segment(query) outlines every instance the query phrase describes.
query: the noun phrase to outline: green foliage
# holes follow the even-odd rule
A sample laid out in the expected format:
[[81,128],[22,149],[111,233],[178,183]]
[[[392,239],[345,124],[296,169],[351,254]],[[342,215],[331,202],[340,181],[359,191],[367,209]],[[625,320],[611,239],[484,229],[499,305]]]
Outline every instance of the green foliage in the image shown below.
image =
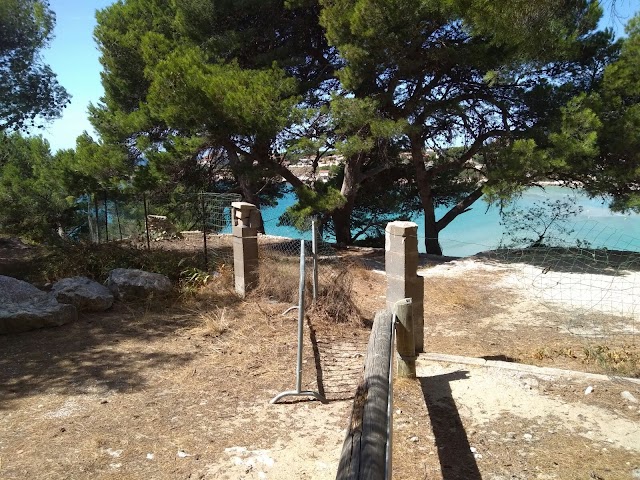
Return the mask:
[[345,200],[339,190],[330,185],[318,184],[316,190],[310,188],[306,186],[296,189],[296,193],[298,201],[293,205],[289,207],[279,219],[278,225],[283,225],[292,226],[302,231],[306,231],[310,229],[311,217],[329,213],[345,204]]
[[285,76],[284,72],[276,67],[269,69],[255,70],[241,69],[235,61],[228,64],[209,64],[203,52],[196,46],[175,51],[154,67],[147,100],[152,113],[170,125],[179,125],[183,128],[193,131],[203,128],[224,138],[233,135],[247,135],[258,134],[273,137],[288,123],[289,112],[297,102],[295,80]]
[[79,205],[63,186],[64,171],[59,156],[52,156],[48,142],[41,137],[24,137],[17,133],[7,134],[0,132],[0,231],[25,237],[35,241],[47,241],[60,240],[60,234],[65,235],[82,223]]
[[378,102],[372,98],[359,98],[334,96],[331,102],[330,109],[333,126],[332,133],[336,136],[335,149],[346,158],[370,153],[381,142],[390,141],[402,135],[406,126],[406,120],[396,121],[382,116]]
[[[593,194],[613,191],[617,204],[632,209],[639,189],[620,187],[638,167],[635,128],[639,116],[631,87],[637,76],[634,23],[619,59],[603,74],[604,66],[616,59],[618,48],[608,32],[593,32],[602,11],[597,0],[491,2],[485,0],[193,0],[125,0],[100,11],[95,35],[100,47],[105,95],[100,104],[91,108],[92,121],[103,140],[99,155],[88,141],[80,170],[104,186],[105,178],[132,183],[139,190],[191,191],[219,185],[221,174],[231,180],[224,185],[242,193],[251,203],[270,203],[282,193],[276,182],[282,175],[297,189],[299,201],[281,221],[302,228],[312,214],[333,217],[337,234],[349,236],[351,213],[362,230],[379,231],[379,224],[394,208],[402,218],[415,210],[418,198],[426,215],[445,204],[450,210],[441,220],[430,218],[426,236],[433,239],[456,216],[465,212],[484,190],[490,201],[506,202],[527,186],[547,178],[583,181]],[[328,184],[302,185],[282,160],[310,156],[318,160],[328,149],[344,155],[343,171]],[[629,132],[621,147],[613,142],[615,131]],[[400,160],[399,150],[411,151],[411,164]],[[388,193],[388,185],[398,181],[397,195]],[[379,182],[381,172],[389,172],[388,182]],[[436,153],[426,156],[427,147]]]
[[183,252],[164,250],[148,250],[144,248],[120,243],[98,244],[78,242],[48,247],[39,257],[32,267],[27,279],[36,282],[49,282],[72,276],[81,275],[86,276],[100,282],[104,282],[113,268],[135,268],[163,274],[169,277],[173,282],[178,283],[185,277],[184,272],[188,270],[195,272],[198,267],[204,265],[200,252],[186,257]]
[[593,162],[581,162],[576,167],[587,191],[593,195],[609,195],[612,200],[611,207],[615,210],[633,210],[640,213],[640,67],[640,15],[636,15],[629,23],[626,29],[628,36],[623,42],[619,58],[607,67],[598,94],[591,97],[591,109],[597,114],[600,125],[595,125],[593,129],[597,131],[597,151],[593,152]]
[[[594,57],[607,59],[610,35],[592,33],[602,12],[596,0],[492,2],[485,0],[322,0],[321,22],[327,30],[327,37],[338,49],[345,62],[338,75],[344,87],[360,102],[375,101],[377,117],[404,123],[404,143],[411,152],[415,179],[425,213],[426,238],[437,238],[439,232],[479,197],[478,192],[482,186],[495,199],[506,199],[526,186],[552,174],[562,172],[563,160],[540,149],[538,143],[561,117],[560,108],[581,88],[594,82],[584,78],[600,78]],[[355,151],[367,149],[367,135],[345,143]],[[434,219],[433,210],[439,204],[451,207],[442,219]],[[455,156],[448,150],[455,143],[464,143],[464,149]],[[437,241],[426,250],[438,254]],[[437,154],[425,159],[426,146]]]
[[640,16],[635,16],[627,26],[628,37],[622,41],[619,56],[611,56],[612,61],[606,67],[590,91],[571,98],[561,110],[560,120],[547,138],[548,142],[542,149],[542,153],[557,161],[555,173],[557,177],[580,183],[588,194],[608,198],[612,209],[622,211],[629,210],[640,211],[640,119],[640,75],[638,67],[640,63]]
[[[271,165],[281,133],[298,120],[297,106],[304,99],[307,108],[314,103],[322,82],[331,76],[322,30],[317,23],[317,4],[312,1],[286,4],[277,0],[251,0],[224,2],[209,0],[161,1],[128,0],[111,6],[98,13],[98,24],[95,35],[101,49],[105,95],[100,105],[91,107],[92,122],[107,143],[118,143],[126,147],[130,156],[145,159],[140,184],[170,188],[180,184],[187,189],[198,188],[214,189],[220,171],[235,181],[229,187],[240,190],[247,200],[255,203],[270,202],[279,191],[269,187],[275,174]],[[262,168],[253,167],[257,161]]]
[[24,130],[35,126],[38,117],[46,121],[59,117],[61,111],[69,101],[69,95],[57,82],[56,77],[48,65],[43,62],[40,54],[41,50],[47,47],[51,39],[55,20],[55,16],[46,0],[1,0],[0,5],[0,131]]
[[505,230],[503,243],[509,247],[534,247],[566,245],[566,240],[572,232],[572,221],[584,209],[577,204],[576,197],[568,197],[565,199],[537,201],[530,209],[512,208],[501,211],[502,218],[501,223]]
[[180,282],[183,292],[192,294],[195,293],[207,285],[212,278],[212,274],[195,267],[189,267],[182,271]]

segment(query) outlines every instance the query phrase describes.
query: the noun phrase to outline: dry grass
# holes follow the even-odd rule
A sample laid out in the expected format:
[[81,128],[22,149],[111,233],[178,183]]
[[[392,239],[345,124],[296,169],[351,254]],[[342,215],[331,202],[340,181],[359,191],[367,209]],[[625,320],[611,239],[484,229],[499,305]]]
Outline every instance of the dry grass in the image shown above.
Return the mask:
[[623,345],[619,347],[612,347],[605,345],[592,345],[583,348],[582,354],[584,363],[595,363],[609,373],[619,375],[640,378],[640,348],[636,345]]
[[213,311],[200,312],[197,316],[208,334],[214,337],[218,337],[224,333],[229,329],[230,324],[229,319],[225,317],[226,309],[225,307],[218,307]]
[[[299,260],[295,257],[269,255],[260,257],[258,276],[259,274],[259,279],[258,284],[252,295],[285,303],[297,304],[298,300],[300,269]],[[306,292],[311,292],[311,282],[308,276],[305,288]]]
[[[495,291],[486,286],[489,281],[488,277],[480,275],[468,275],[464,277],[453,278],[437,277],[425,277],[425,301],[430,306],[427,310],[433,317],[442,315],[463,317],[470,316],[477,317],[495,314],[502,309],[495,303]],[[501,298],[506,299],[508,295],[503,293]],[[488,301],[490,297],[494,297],[492,301]]]
[[571,361],[582,364],[589,370],[606,373],[610,375],[640,378],[640,349],[638,345],[632,344],[601,344],[586,343],[582,344],[546,346],[535,348],[529,357],[538,362],[562,362]]
[[[358,265],[351,262],[330,263],[322,266],[318,281],[317,299],[314,303],[312,297],[313,288],[310,269],[306,271],[305,298],[307,309],[307,314],[315,321],[343,324],[348,323],[355,325],[362,325],[362,316],[353,299],[354,270],[359,269]],[[298,305],[300,267],[298,260],[294,257],[271,255],[261,257],[259,267],[259,282],[257,288],[251,293],[251,298],[256,299],[260,298],[294,305]]]
[[354,277],[352,271],[355,266],[348,267],[343,264],[339,266],[337,265],[331,267],[330,275],[319,278],[319,288],[317,300],[311,305],[310,314],[316,319],[330,323],[343,324],[350,324],[356,326],[362,326],[362,315],[354,300]]

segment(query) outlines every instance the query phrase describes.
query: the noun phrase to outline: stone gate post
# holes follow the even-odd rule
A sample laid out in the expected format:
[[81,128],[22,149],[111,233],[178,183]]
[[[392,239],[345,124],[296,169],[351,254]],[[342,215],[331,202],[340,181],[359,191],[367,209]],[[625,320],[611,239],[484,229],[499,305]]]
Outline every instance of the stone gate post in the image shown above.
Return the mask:
[[258,284],[258,253],[257,228],[260,218],[259,212],[255,205],[244,202],[232,202],[232,227],[234,262],[235,291],[243,297]]
[[398,221],[388,223],[385,230],[385,266],[387,281],[387,289],[386,298],[387,308],[391,310],[396,302],[405,298],[412,298],[412,314],[414,321],[414,332],[416,348],[416,352],[424,352],[424,278],[417,275],[418,253],[417,224],[413,222]]

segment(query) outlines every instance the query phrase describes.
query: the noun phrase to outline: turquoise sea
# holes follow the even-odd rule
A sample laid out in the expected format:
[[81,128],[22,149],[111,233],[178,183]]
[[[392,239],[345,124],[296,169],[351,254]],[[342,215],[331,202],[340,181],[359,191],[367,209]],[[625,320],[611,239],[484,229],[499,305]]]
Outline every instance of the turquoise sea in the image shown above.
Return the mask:
[[[607,248],[613,250],[625,250],[640,251],[640,214],[612,213],[602,199],[590,199],[585,195],[565,187],[550,186],[543,188],[532,188],[526,191],[515,204],[518,208],[526,209],[547,199],[554,200],[575,196],[578,203],[584,210],[570,222],[571,238],[566,240],[573,245],[577,239],[588,242],[594,248]],[[471,210],[457,217],[440,235],[440,241],[445,255],[456,256],[467,256],[498,247],[503,237],[503,228],[500,224],[500,216],[499,209],[480,200],[473,205]],[[291,227],[277,226],[278,218],[287,208],[295,202],[295,195],[289,193],[274,207],[262,209],[266,233],[293,238],[310,238],[310,232],[302,233]],[[418,238],[425,238],[423,216],[419,215],[412,219],[418,224]],[[440,209],[436,212],[438,219],[445,213],[446,209]],[[424,251],[423,241],[418,243],[420,251]]]

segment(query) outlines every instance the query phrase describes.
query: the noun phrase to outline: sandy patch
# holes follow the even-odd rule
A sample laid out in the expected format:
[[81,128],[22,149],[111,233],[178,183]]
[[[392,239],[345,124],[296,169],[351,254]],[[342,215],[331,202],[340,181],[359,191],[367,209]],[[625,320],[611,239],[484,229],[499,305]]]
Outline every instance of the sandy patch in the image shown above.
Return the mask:
[[[558,382],[557,378],[495,368],[437,364],[425,362],[418,362],[418,377],[453,376],[462,371],[466,372],[456,381],[448,382],[452,391],[433,391],[434,401],[451,394],[457,405],[460,413],[474,428],[486,428],[494,423],[500,423],[504,416],[516,417],[540,428],[577,435],[596,442],[606,443],[629,451],[640,452],[640,413],[633,403],[620,398],[620,404],[634,413],[638,420],[634,422],[595,405],[570,403],[545,393],[545,384],[552,382]],[[594,382],[583,381],[581,385],[586,389]],[[589,397],[583,393],[587,402]],[[632,385],[628,388],[638,389]]]

